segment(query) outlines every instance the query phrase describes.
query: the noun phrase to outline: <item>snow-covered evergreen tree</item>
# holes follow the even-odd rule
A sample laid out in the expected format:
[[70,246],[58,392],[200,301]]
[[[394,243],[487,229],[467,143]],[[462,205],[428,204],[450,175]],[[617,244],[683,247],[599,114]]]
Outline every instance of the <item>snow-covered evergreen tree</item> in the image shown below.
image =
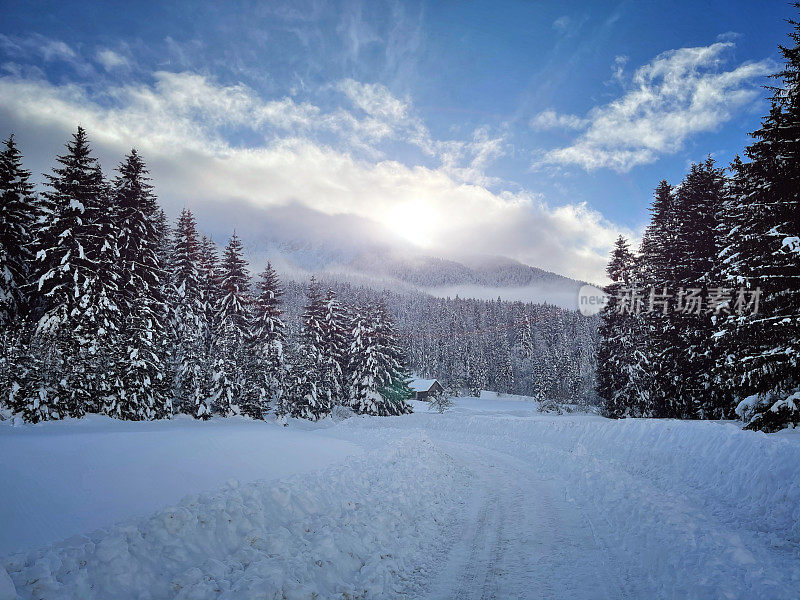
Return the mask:
[[40,234],[41,247],[37,254],[37,291],[40,298],[42,315],[35,331],[40,343],[51,343],[53,359],[48,367],[55,371],[63,369],[60,376],[48,375],[53,378],[46,385],[61,390],[48,397],[47,403],[60,405],[56,412],[61,416],[79,416],[88,411],[97,411],[105,398],[114,393],[116,376],[113,358],[108,352],[115,344],[119,326],[119,310],[116,304],[118,276],[117,268],[118,254],[113,222],[113,212],[108,189],[96,160],[92,155],[85,131],[80,127],[67,146],[67,153],[57,159],[59,166],[47,177],[50,189],[45,195],[51,207],[52,215]]
[[220,279],[219,260],[216,244],[208,236],[202,236],[199,243],[198,256],[198,277],[200,293],[200,303],[202,307],[200,318],[202,325],[201,343],[202,349],[202,375],[201,379],[202,395],[206,397],[212,397],[214,393],[214,378],[216,371],[215,341],[219,331],[220,305],[223,296],[223,292]]
[[606,414],[611,417],[642,416],[648,412],[646,387],[642,383],[646,381],[646,365],[642,362],[640,323],[635,307],[625,297],[633,298],[633,290],[635,285],[636,261],[627,242],[621,235],[616,242],[607,271],[611,284],[604,289],[610,299],[601,313],[600,342],[598,352],[597,383],[598,396],[603,400]]
[[378,304],[360,308],[355,311],[355,315],[350,352],[350,405],[356,413],[381,416],[396,415],[412,412],[407,400],[412,396],[408,388],[409,374],[405,368],[402,353],[397,344],[393,324],[387,310],[382,304]]
[[217,322],[212,349],[213,362],[212,397],[214,410],[224,416],[243,413],[256,418],[262,418],[262,407],[258,404],[253,405],[245,404],[240,406],[240,402],[244,399],[246,358],[245,343],[248,336],[249,297],[250,279],[241,241],[234,232],[223,254],[219,273],[221,294],[217,314]]
[[322,337],[323,373],[322,379],[319,383],[321,391],[330,397],[333,404],[341,404],[347,401],[347,386],[345,378],[347,372],[349,345],[347,319],[347,314],[333,290],[328,290],[323,301],[324,316]]
[[329,388],[325,387],[326,360],[325,353],[325,304],[316,281],[313,276],[307,290],[307,303],[303,314],[299,342],[293,351],[292,365],[287,378],[287,384],[279,408],[279,413],[312,420],[318,420],[329,415],[334,405]]
[[35,249],[33,243],[37,230],[40,212],[33,186],[30,182],[30,172],[23,168],[21,154],[12,135],[4,142],[4,146],[0,152],[0,331],[19,318],[26,312],[26,297],[29,292],[27,288]]
[[176,411],[205,419],[211,416],[210,398],[204,393],[204,365],[205,353],[203,344],[205,332],[204,307],[202,303],[198,266],[199,246],[196,222],[190,210],[183,209],[176,223],[170,263],[168,299],[170,306],[170,326],[172,339],[173,403]]
[[257,285],[258,293],[252,303],[250,330],[247,342],[246,381],[243,404],[253,408],[254,416],[263,418],[273,399],[278,399],[282,391],[285,376],[284,337],[285,326],[281,314],[280,301],[283,291],[277,274],[268,261]]
[[742,300],[749,304],[760,288],[759,313],[733,311],[716,334],[728,341],[722,361],[727,367],[725,376],[737,382],[740,400],[753,395],[759,399],[748,428],[773,431],[800,423],[800,292],[800,20],[792,20],[791,45],[779,47],[784,59],[784,67],[776,76],[781,83],[772,89],[771,108],[758,130],[752,134],[754,141],[745,151],[748,162],[734,162],[737,199],[730,209],[736,222],[727,236],[724,257],[730,267],[727,274],[747,289],[747,296]]
[[411,378],[407,363],[405,352],[400,343],[394,321],[384,301],[380,300],[375,311],[375,321],[376,340],[382,352],[386,364],[385,368],[388,376],[379,391],[384,401],[383,414],[390,415],[408,414],[412,412],[411,406],[408,402],[414,395],[408,384]]
[[118,392],[104,409],[107,414],[124,419],[152,419],[171,415],[173,409],[163,381],[167,376],[164,360],[165,310],[162,284],[165,274],[159,255],[161,239],[158,208],[144,163],[136,150],[132,150],[118,168],[118,174],[113,183],[117,226],[117,240],[119,251],[119,304],[122,316],[121,333],[121,353],[118,369],[121,384]]

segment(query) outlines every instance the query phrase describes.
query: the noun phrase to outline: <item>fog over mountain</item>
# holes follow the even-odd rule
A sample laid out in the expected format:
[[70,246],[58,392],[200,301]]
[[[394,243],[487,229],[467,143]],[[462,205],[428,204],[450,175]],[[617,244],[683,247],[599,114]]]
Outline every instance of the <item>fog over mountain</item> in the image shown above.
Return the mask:
[[[578,290],[583,282],[502,256],[472,255],[434,256],[408,243],[392,240],[389,233],[380,240],[373,225],[360,229],[356,226],[341,227],[348,219],[342,218],[335,229],[328,229],[325,235],[310,239],[286,237],[298,231],[275,230],[273,238],[266,238],[263,234],[253,237],[252,232],[236,230],[244,238],[249,261],[255,273],[269,260],[285,278],[300,281],[307,280],[311,275],[396,292],[411,291],[422,292],[439,297],[455,297],[529,302],[553,304],[568,309],[575,309]],[[220,244],[225,238],[213,237]]]

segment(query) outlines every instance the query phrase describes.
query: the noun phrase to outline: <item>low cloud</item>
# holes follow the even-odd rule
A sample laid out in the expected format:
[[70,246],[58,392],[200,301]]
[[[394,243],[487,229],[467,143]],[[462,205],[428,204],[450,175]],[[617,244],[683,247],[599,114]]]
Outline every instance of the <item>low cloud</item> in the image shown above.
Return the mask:
[[537,115],[531,120],[530,125],[534,130],[542,131],[556,129],[568,129],[579,130],[585,128],[588,124],[590,120],[581,118],[575,115],[567,114],[560,114],[553,110],[545,110]]
[[[107,171],[133,146],[145,156],[161,201],[173,216],[185,205],[197,209],[201,227],[223,239],[235,226],[256,247],[268,246],[269,240],[313,245],[321,240],[330,247],[378,244],[412,244],[432,254],[445,256],[465,251],[509,256],[541,268],[592,281],[602,280],[608,250],[620,229],[583,205],[550,206],[535,192],[503,189],[502,182],[485,176],[485,167],[504,153],[505,137],[479,127],[468,140],[433,140],[409,101],[393,97],[386,88],[347,80],[337,86],[351,104],[326,109],[290,98],[264,99],[246,85],[222,85],[202,74],[160,71],[152,74],[152,83],[106,86],[98,100],[83,86],[15,76],[0,77],[0,125],[15,131],[30,168],[45,172],[78,123],[86,127]],[[426,149],[439,165],[408,164],[386,157],[380,141],[396,136]]]
[[[692,135],[715,130],[762,95],[758,85],[760,79],[774,70],[774,66],[769,60],[744,63],[730,70],[720,70],[725,54],[735,46],[730,42],[718,42],[706,47],[684,48],[665,52],[634,72],[627,92],[611,103],[593,108],[583,120],[571,115],[560,115],[548,110],[535,118],[533,125],[566,127],[585,124],[585,130],[571,145],[547,151],[537,165],[575,165],[587,170],[610,168],[624,173],[637,165],[652,163],[662,156],[678,152]],[[623,62],[617,60],[615,64],[615,72],[621,80]]]
[[103,66],[106,71],[112,71],[116,69],[126,69],[130,67],[128,59],[124,56],[110,49],[99,49],[95,57],[97,61]]

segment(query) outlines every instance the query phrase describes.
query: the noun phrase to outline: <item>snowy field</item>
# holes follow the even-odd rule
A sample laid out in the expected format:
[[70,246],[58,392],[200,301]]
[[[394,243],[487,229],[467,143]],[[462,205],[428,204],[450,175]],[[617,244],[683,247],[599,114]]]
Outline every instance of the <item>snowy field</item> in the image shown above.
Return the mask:
[[730,598],[795,599],[800,597],[800,436],[790,433],[767,436],[724,423],[641,420],[612,421],[589,415],[541,416],[533,403],[514,398],[459,399],[455,408],[444,415],[428,413],[424,404],[416,403],[417,414],[391,418],[353,418],[340,422],[274,424],[232,420],[123,423],[99,417],[22,427],[0,424],[0,566],[0,599],[411,598],[575,598]]

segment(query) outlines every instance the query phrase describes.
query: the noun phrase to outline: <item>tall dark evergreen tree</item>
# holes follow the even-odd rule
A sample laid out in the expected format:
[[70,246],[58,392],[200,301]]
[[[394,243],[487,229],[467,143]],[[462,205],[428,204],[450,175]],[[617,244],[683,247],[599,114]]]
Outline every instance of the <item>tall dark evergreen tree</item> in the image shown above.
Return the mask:
[[269,408],[271,401],[280,397],[285,377],[284,336],[285,326],[283,322],[280,301],[283,291],[277,275],[271,264],[267,263],[258,283],[258,293],[252,302],[250,331],[247,340],[246,380],[243,404],[253,408],[252,412],[256,418],[263,418]]
[[718,222],[726,197],[726,184],[723,170],[716,167],[710,157],[703,163],[693,165],[676,193],[674,208],[677,231],[676,247],[671,251],[674,258],[674,302],[666,317],[668,323],[666,357],[674,373],[681,373],[671,394],[671,403],[660,416],[686,418],[712,418],[720,416],[721,407],[714,407],[713,373],[715,362],[713,336],[716,321],[724,308],[715,301],[722,283],[719,268],[719,254],[722,246],[718,230]]
[[22,157],[12,135],[4,143],[4,147],[0,152],[0,331],[19,318],[26,312],[27,285],[35,253],[34,241],[37,231],[40,213],[33,185],[30,181],[30,172],[22,167]]
[[749,415],[755,413],[747,428],[769,431],[800,424],[800,251],[800,21],[791,20],[794,29],[790,35],[790,46],[779,46],[784,59],[784,67],[776,76],[780,83],[772,89],[771,110],[762,121],[761,128],[752,134],[754,141],[745,151],[748,161],[734,163],[738,201],[733,208],[738,227],[727,236],[725,254],[733,275],[752,295],[758,288],[761,292],[758,315],[734,313],[727,318],[718,334],[731,340],[722,359],[727,375],[735,381],[739,391],[738,399],[751,396]]
[[[92,155],[85,131],[80,127],[67,146],[67,153],[57,159],[59,165],[48,178],[50,190],[45,195],[52,208],[52,217],[41,233],[41,247],[37,257],[37,289],[41,302],[42,315],[39,320],[36,335],[53,349],[47,371],[62,373],[48,384],[52,392],[46,400],[38,398],[39,415],[79,416],[88,410],[96,411],[105,398],[113,393],[115,376],[112,357],[106,352],[113,347],[119,326],[119,310],[116,304],[118,276],[117,268],[118,252],[113,229],[113,212],[108,189],[96,160]],[[33,385],[37,389],[43,389],[42,385]]]
[[677,289],[676,275],[677,264],[682,248],[679,239],[679,226],[674,189],[663,179],[656,189],[650,210],[651,219],[643,237],[637,264],[637,280],[644,293],[653,293],[653,298],[647,297],[645,310],[641,315],[642,324],[641,355],[650,379],[648,390],[648,407],[645,412],[652,416],[674,416],[673,404],[676,393],[676,383],[674,375],[674,353],[682,351],[676,340],[677,335],[672,325],[672,312],[675,307],[672,297]]
[[189,210],[183,209],[176,223],[170,265],[168,299],[170,306],[170,326],[172,341],[173,402],[175,410],[203,419],[211,417],[210,401],[204,390],[204,360],[206,355],[204,349],[205,323],[198,268],[199,244],[195,218]]
[[234,233],[223,253],[220,270],[220,280],[221,294],[217,314],[217,323],[212,350],[214,369],[211,394],[215,411],[224,416],[243,413],[256,418],[261,418],[263,408],[259,405],[241,404],[245,387],[245,368],[246,363],[245,342],[248,336],[248,327],[250,278],[243,255],[243,248],[239,237]]
[[122,419],[150,419],[172,415],[171,401],[164,385],[167,374],[164,362],[165,308],[162,285],[165,274],[159,253],[161,241],[158,207],[145,165],[136,150],[132,150],[118,168],[118,174],[113,183],[116,215],[120,275],[118,301],[121,312],[121,353],[117,370],[121,384],[118,392],[103,410],[108,414]]
[[636,259],[630,250],[628,243],[621,235],[616,242],[607,271],[611,283],[604,290],[610,298],[601,314],[600,339],[597,363],[597,393],[604,403],[606,415],[613,417],[646,416],[649,410],[649,400],[646,384],[646,367],[641,350],[641,322],[637,305]]

